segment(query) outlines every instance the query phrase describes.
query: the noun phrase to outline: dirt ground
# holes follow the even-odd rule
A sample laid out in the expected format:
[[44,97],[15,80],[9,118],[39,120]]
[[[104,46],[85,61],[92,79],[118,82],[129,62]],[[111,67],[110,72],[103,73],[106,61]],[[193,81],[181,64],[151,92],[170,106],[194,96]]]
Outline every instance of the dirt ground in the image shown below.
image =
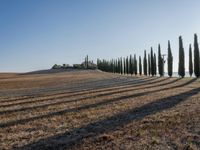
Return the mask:
[[0,150],[8,149],[25,150],[29,149],[38,150],[44,150],[51,149],[55,150],[70,149],[86,149],[90,150],[97,149],[135,150],[152,149],[166,150],[179,149],[191,150],[200,149],[200,81],[193,78],[169,78],[129,76],[106,73],[98,71],[81,71],[52,72],[21,74],[0,74]]

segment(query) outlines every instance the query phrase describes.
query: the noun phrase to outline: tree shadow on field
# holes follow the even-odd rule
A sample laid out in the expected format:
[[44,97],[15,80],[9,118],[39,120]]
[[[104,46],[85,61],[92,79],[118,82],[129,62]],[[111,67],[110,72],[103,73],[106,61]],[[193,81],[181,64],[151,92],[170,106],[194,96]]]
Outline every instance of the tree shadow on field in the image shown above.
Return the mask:
[[[134,86],[132,85],[138,86],[148,84],[149,82],[154,83],[163,81],[167,79],[167,78],[165,79],[153,82],[151,82],[160,78],[152,78],[148,79],[139,79],[135,80],[135,79],[130,81],[128,80],[118,80],[117,78],[116,82],[114,79],[101,80],[93,84],[89,83],[83,84],[76,87],[65,88],[59,89],[59,88],[55,90],[49,89],[49,91],[47,92],[58,91],[63,91],[58,93],[48,94],[39,94],[39,93],[35,95],[34,94],[23,97],[17,97],[13,99],[6,99],[0,100],[0,103],[12,102],[16,102],[12,104],[4,105],[2,104],[0,107],[7,107],[15,105],[17,101],[19,101],[23,100],[25,102],[19,103],[16,104],[28,104],[29,102],[24,100],[26,100],[36,98],[40,98],[48,96],[60,96],[56,98],[62,98],[76,96],[80,96],[86,94],[87,94],[90,92],[95,93],[101,91],[99,92],[107,91],[111,91],[114,89],[120,89],[125,86]],[[64,96],[61,94],[72,94],[69,96]],[[71,90],[70,91],[66,91],[67,90]],[[50,99],[47,100],[51,100],[51,97]],[[54,97],[52,100],[55,99]],[[66,90],[64,91],[61,90]],[[42,99],[41,101],[43,101]],[[112,89],[109,89],[110,88]]]
[[[153,102],[146,104],[140,107],[129,110],[126,111],[104,119],[99,121],[94,122],[71,130],[71,131],[61,134],[56,135],[48,138],[42,139],[38,141],[24,146],[17,149],[18,150],[26,150],[30,149],[37,150],[44,149],[42,150],[67,149],[75,149],[79,146],[84,143],[84,139],[89,138],[94,138],[97,136],[106,132],[113,132],[119,128],[131,122],[140,120],[147,116],[155,114],[171,108],[186,100],[190,97],[199,93],[200,89],[200,88],[196,88],[186,92],[178,94],[174,96],[170,96],[165,98],[162,98]],[[189,84],[190,83],[185,83],[185,85]]]
[[23,124],[28,122],[40,119],[47,118],[55,116],[63,115],[67,113],[72,112],[79,111],[92,108],[98,108],[96,107],[107,105],[116,102],[123,101],[127,100],[131,98],[135,98],[141,96],[143,96],[147,94],[151,94],[157,92],[163,91],[165,90],[169,90],[177,88],[188,85],[189,84],[195,81],[197,79],[194,79],[180,85],[176,85],[172,87],[162,88],[157,90],[144,92],[131,94],[132,95],[127,95],[114,98],[109,99],[107,98],[104,99],[97,103],[91,104],[82,105],[82,106],[69,109],[66,109],[54,112],[51,112],[43,115],[37,116],[32,117],[23,119],[10,121],[5,123],[0,123],[0,127],[3,128],[19,124]]
[[[162,83],[157,85],[149,86],[145,88],[139,86],[145,85],[143,84],[136,86],[141,88],[134,88],[134,85],[126,87],[122,88],[124,89],[119,88],[115,89],[105,90],[105,91],[109,93],[102,93],[95,95],[95,97],[101,97],[108,96],[120,93],[122,94],[123,93],[137,90],[144,89],[152,88],[160,86],[168,85],[169,84],[174,83],[180,80],[182,78],[177,78],[179,79],[176,79],[166,83]],[[85,96],[87,97],[82,97],[77,99],[67,100],[65,100],[57,102],[46,104],[39,105],[26,107],[21,108],[17,109],[8,110],[4,111],[0,111],[0,115],[10,113],[16,112],[25,111],[33,109],[43,108],[55,105],[66,104],[68,103],[82,101],[88,99],[92,99],[94,96]],[[28,104],[36,102],[42,102],[51,100],[67,98],[79,95],[86,95],[81,93],[80,94],[76,93],[78,94],[67,96],[62,96],[54,98],[50,98],[34,101],[28,102],[30,101],[26,102],[17,103],[17,105]],[[9,104],[0,106],[1,107],[8,107],[15,106],[16,104],[16,103],[14,104]],[[135,98],[137,96],[140,96],[140,94],[135,94]],[[104,92],[104,90],[102,90],[99,92]],[[99,93],[97,92],[92,92],[95,93]],[[122,89],[120,90],[118,89]]]
[[[132,84],[136,84],[148,82],[158,79],[160,79],[155,77],[155,78],[142,79],[130,78],[130,77],[128,78],[132,80],[122,79],[121,79],[118,77],[112,77],[114,78],[100,79],[101,80],[88,81],[78,82],[73,85],[70,84],[59,87],[52,87],[44,88],[34,89],[23,91],[18,91],[14,92],[14,91],[9,92],[9,91],[5,93],[6,92],[1,93],[0,91],[0,96],[1,94],[5,95],[5,94],[14,96],[17,98],[11,99],[0,100],[0,102],[8,102],[20,100],[25,100],[30,98],[41,97],[51,95],[51,96],[55,96],[59,94],[62,94],[69,93],[67,94],[81,92],[92,90],[99,90],[99,89],[115,87]],[[47,94],[50,92],[57,92],[53,94]],[[23,97],[21,96],[27,96],[25,97],[21,98]]]

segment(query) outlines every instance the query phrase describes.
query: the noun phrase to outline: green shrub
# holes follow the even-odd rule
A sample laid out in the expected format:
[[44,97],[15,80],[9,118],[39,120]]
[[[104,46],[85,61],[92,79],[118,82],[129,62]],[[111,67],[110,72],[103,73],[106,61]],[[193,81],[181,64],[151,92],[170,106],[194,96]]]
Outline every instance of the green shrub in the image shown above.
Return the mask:
[[59,69],[63,66],[55,64],[52,68],[53,69]]

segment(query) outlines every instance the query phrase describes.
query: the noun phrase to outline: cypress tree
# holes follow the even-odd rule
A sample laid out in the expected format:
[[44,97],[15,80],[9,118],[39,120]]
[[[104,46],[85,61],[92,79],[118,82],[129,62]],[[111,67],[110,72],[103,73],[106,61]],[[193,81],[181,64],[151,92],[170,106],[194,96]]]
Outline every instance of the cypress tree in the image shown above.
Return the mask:
[[189,50],[189,70],[190,78],[192,76],[193,72],[193,67],[192,54],[192,48],[190,43]]
[[125,75],[126,73],[126,62],[125,58],[123,58],[124,62],[123,60],[123,66],[124,64],[123,71]]
[[148,54],[148,74],[150,77],[151,73],[151,67],[150,54]]
[[169,77],[172,77],[173,71],[173,58],[171,50],[170,41],[168,41],[168,73]]
[[129,60],[127,55],[126,62],[126,74],[129,74],[129,61],[127,60]]
[[137,75],[137,59],[135,54],[134,57],[134,64],[135,68],[134,66],[135,70],[135,75]]
[[194,73],[197,78],[200,76],[200,63],[199,56],[200,58],[199,53],[198,38],[196,33],[194,36]]
[[141,56],[139,56],[139,71],[140,77],[142,74],[142,67]]
[[88,70],[88,61],[89,63],[88,54],[86,57],[86,61],[87,65],[86,67]]
[[157,65],[156,58],[156,54],[154,52],[154,74],[156,77],[157,73]]
[[119,70],[119,74],[121,74],[121,59],[119,57],[118,59]]
[[185,60],[184,51],[182,38],[180,35],[179,40],[179,67],[178,72],[180,77],[181,76],[183,79],[185,75]]
[[153,49],[151,46],[151,75],[154,76],[155,69],[154,71],[155,68],[154,63]]
[[147,75],[147,62],[146,49],[144,52],[144,56],[143,65],[144,75]]
[[135,69],[136,71],[135,64],[135,56],[133,56],[131,62],[132,60],[132,69],[134,75],[135,73]]
[[132,76],[133,74],[133,68],[132,59],[132,55],[130,55],[129,62],[129,71]]
[[118,72],[118,63],[116,58],[115,63],[115,68],[117,74]]
[[164,63],[161,53],[161,48],[159,43],[158,48],[158,71],[160,76],[163,76],[164,74],[164,70],[163,65],[164,67]]

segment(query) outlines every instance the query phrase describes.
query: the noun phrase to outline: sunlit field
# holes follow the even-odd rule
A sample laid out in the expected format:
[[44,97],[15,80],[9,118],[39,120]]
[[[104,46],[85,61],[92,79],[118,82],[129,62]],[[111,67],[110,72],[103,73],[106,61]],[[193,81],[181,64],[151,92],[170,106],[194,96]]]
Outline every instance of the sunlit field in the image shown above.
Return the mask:
[[45,72],[25,74],[0,74],[0,149],[31,149],[35,150],[48,149],[137,149],[161,149],[165,150],[172,149],[200,149],[200,83],[198,79],[194,78],[173,78],[161,77],[130,76],[107,73],[93,70],[94,71],[81,70],[83,71],[77,71],[53,72],[49,73]]

